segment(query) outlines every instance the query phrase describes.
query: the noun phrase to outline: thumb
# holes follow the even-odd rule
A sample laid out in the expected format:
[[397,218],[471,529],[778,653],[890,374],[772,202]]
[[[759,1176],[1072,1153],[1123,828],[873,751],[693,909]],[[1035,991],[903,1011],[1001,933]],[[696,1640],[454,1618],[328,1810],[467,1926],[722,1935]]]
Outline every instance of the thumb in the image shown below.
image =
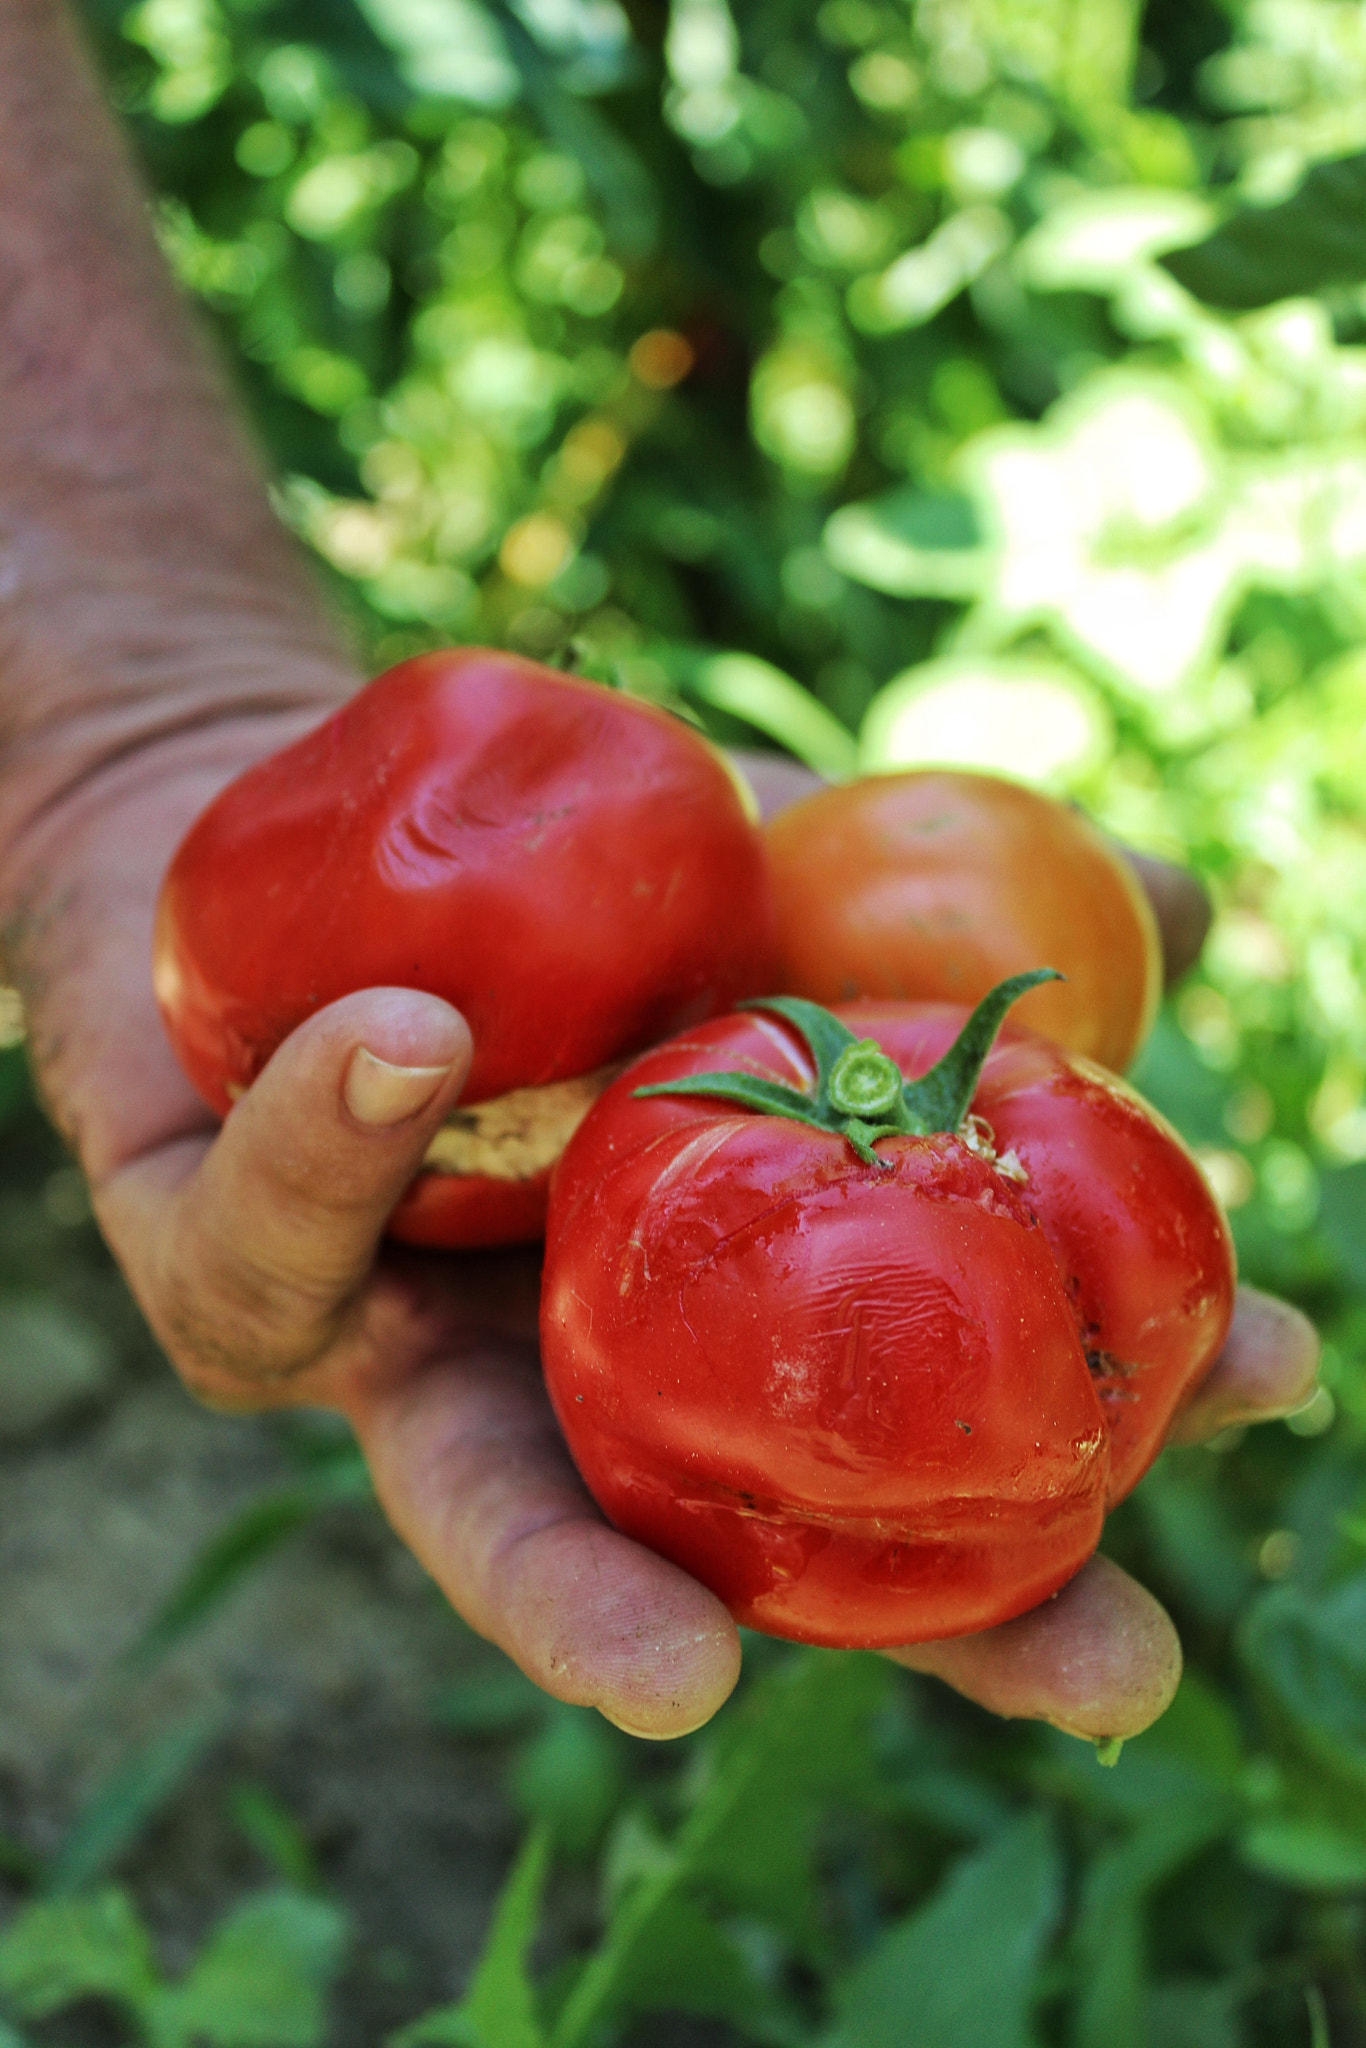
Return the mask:
[[369,1270],[388,1216],[418,1168],[431,1137],[461,1092],[473,1047],[461,1014],[439,999],[411,989],[358,991],[315,1014],[285,1040],[212,1141],[181,1139],[123,1167],[97,1193],[99,1212],[159,1335],[186,1377],[209,1398],[231,1398],[231,1382],[282,1379],[306,1368],[326,1349]]

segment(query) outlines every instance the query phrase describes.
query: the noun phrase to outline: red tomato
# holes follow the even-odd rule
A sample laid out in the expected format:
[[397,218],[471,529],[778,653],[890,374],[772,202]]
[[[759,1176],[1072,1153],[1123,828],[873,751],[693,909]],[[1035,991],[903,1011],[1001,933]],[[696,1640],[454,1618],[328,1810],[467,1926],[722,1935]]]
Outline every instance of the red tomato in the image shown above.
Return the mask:
[[[1195,1164],[1173,1133],[1122,1082],[1039,1038],[1014,1035],[990,1053],[972,1099],[973,1118],[947,1132],[878,1137],[872,1165],[838,1132],[710,1097],[637,1094],[718,1071],[795,1089],[810,1106],[827,1090],[802,1039],[779,1017],[754,1012],[714,1021],[644,1055],[605,1093],[571,1142],[553,1177],[542,1325],[547,1378],[558,1418],[587,1485],[615,1524],[709,1584],[743,1624],[799,1640],[849,1647],[884,1646],[986,1629],[1037,1604],[1069,1579],[1096,1547],[1107,1505],[1128,1490],[1155,1456],[1169,1419],[1219,1353],[1231,1313],[1235,1269],[1227,1227]],[[858,1005],[838,1013],[854,1034],[870,1034],[906,1077],[921,1077],[947,1050],[965,1015],[940,1006]]]
[[827,1005],[864,997],[975,1003],[1003,978],[1047,960],[1066,977],[1023,998],[1019,1022],[1118,1071],[1130,1063],[1151,1026],[1163,984],[1160,940],[1148,898],[1124,858],[1074,809],[1027,787],[989,775],[937,770],[870,777],[819,792],[779,814],[766,828],[778,915],[778,987]]
[[[566,1135],[522,1108],[510,1118],[493,1110],[492,1099],[572,1080],[768,984],[773,918],[761,840],[730,770],[704,739],[660,710],[506,653],[466,650],[419,657],[383,675],[305,739],[249,770],[218,797],[192,829],[173,861],[158,909],[155,968],[158,997],[175,1049],[193,1081],[220,1114],[252,1082],[279,1042],[312,1012],[351,991],[378,985],[417,987],[450,1000],[469,1020],[476,1048],[468,1085],[438,1171],[421,1176],[395,1217],[394,1231],[425,1243],[471,1245],[539,1235],[548,1170]],[[490,1104],[489,1129],[474,1129],[471,1106]],[[568,1093],[571,1122],[588,1104]]]

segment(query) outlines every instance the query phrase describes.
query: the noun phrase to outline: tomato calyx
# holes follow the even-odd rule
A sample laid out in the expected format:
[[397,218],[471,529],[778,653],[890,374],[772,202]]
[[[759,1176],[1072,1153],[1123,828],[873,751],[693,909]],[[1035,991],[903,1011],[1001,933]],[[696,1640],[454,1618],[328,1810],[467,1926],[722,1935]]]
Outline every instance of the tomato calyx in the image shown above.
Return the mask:
[[481,1176],[500,1181],[526,1181],[549,1171],[599,1096],[622,1069],[622,1062],[613,1062],[570,1080],[524,1087],[471,1106],[456,1106],[431,1142],[423,1160],[423,1171],[451,1177]]
[[977,1152],[988,1150],[971,1107],[983,1066],[1011,1006],[1040,983],[1064,978],[1054,969],[1043,968],[1004,979],[977,1004],[950,1050],[918,1081],[906,1081],[895,1063],[872,1038],[860,1039],[828,1009],[802,998],[778,996],[755,999],[737,1007],[771,1012],[782,1018],[805,1043],[816,1069],[815,1087],[805,1091],[759,1076],[736,1071],[705,1074],[637,1089],[635,1096],[706,1096],[803,1123],[845,1138],[862,1162],[887,1170],[891,1164],[871,1149],[887,1136],[946,1133],[961,1137]]

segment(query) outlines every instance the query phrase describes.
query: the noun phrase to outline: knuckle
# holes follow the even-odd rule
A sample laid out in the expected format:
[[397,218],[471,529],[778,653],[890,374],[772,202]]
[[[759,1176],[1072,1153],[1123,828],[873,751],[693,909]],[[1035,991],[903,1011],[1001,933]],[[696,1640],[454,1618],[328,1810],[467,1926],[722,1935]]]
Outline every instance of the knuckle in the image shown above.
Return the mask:
[[296,1376],[318,1362],[331,1342],[335,1327],[335,1302],[316,1297],[291,1278],[274,1273],[252,1261],[229,1256],[197,1242],[192,1233],[181,1230],[174,1238],[162,1267],[153,1314],[154,1328],[177,1369],[193,1390],[221,1396],[225,1385],[264,1387]]

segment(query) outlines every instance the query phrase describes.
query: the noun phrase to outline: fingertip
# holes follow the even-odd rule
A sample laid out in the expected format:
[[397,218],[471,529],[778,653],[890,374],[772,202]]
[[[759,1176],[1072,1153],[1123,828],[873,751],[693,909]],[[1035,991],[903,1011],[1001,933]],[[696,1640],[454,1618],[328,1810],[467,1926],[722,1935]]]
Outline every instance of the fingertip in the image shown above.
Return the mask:
[[1182,1652],[1174,1624],[1153,1596],[1109,1560],[1097,1555],[1053,1598],[1020,1617],[985,1633],[888,1652],[894,1661],[939,1678],[1001,1717],[1043,1720],[1072,1735],[1095,1741],[1134,1737],[1152,1724],[1169,1706],[1181,1679]]
[[[682,1569],[596,1519],[569,1520],[534,1541],[520,1561],[521,1593],[508,1589],[513,1641],[504,1641],[530,1676],[560,1697],[595,1708],[616,1727],[643,1740],[678,1739],[708,1722],[732,1693],[741,1671],[741,1646],[737,1627],[722,1601]],[[539,1599],[532,1597],[526,1574],[534,1576]]]
[[1289,1398],[1293,1393],[1296,1406],[1311,1396],[1321,1361],[1321,1339],[1313,1322],[1292,1303],[1244,1285],[1239,1293],[1232,1335],[1249,1354],[1255,1353],[1275,1366],[1279,1389]]
[[[1079,1655],[1066,1654],[1057,1662],[1056,1696],[1042,1717],[1067,1733],[1095,1742],[1135,1737],[1157,1721],[1172,1703],[1183,1674],[1183,1653],[1175,1625],[1155,1596],[1106,1558],[1096,1557],[1082,1575],[1071,1611],[1063,1613],[1056,1649],[1078,1643]],[[1083,1637],[1090,1649],[1080,1647]]]
[[463,1014],[441,998],[416,989],[380,987],[359,991],[319,1011],[310,1022],[315,1038],[339,1046],[347,1063],[361,1052],[384,1068],[406,1071],[442,1069],[463,1084],[473,1052],[472,1034]]
[[[691,1627],[686,1615],[674,1615],[673,1640],[659,1645],[650,1667],[632,1674],[629,1687],[596,1703],[600,1714],[623,1732],[646,1741],[670,1741],[689,1735],[708,1723],[731,1696],[740,1675],[742,1652],[738,1631],[728,1612],[715,1601],[716,1614],[698,1613],[703,1627]],[[713,1598],[698,1587],[709,1603]]]
[[1204,1442],[1230,1426],[1286,1417],[1305,1405],[1315,1395],[1321,1359],[1321,1341],[1313,1323],[1294,1305],[1246,1286],[1239,1289],[1234,1319],[1222,1353],[1167,1432],[1168,1444],[1186,1445]]

